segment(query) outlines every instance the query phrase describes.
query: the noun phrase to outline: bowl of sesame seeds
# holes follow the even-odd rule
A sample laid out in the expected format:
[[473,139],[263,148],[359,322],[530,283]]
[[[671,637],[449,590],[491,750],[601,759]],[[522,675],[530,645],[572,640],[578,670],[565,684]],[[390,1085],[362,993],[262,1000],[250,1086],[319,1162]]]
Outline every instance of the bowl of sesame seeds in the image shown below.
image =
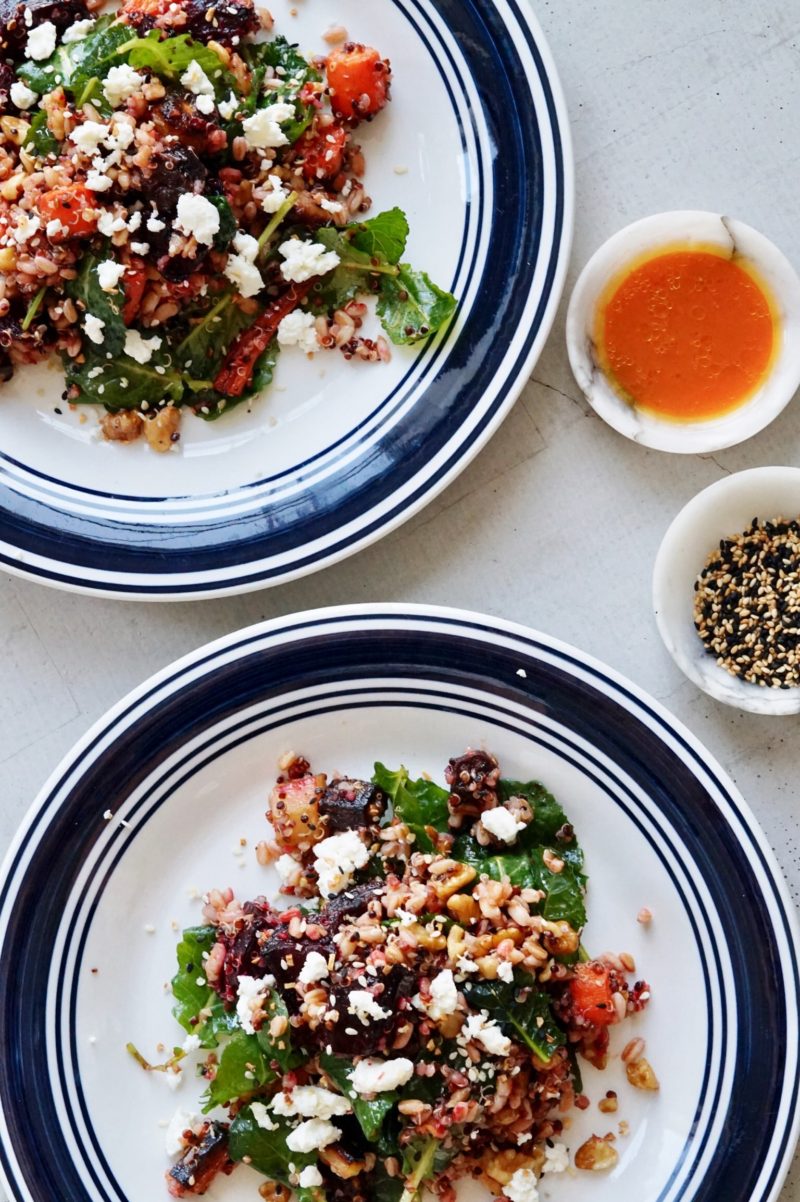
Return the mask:
[[763,467],[740,472],[719,481],[699,493],[679,513],[665,535],[656,560],[653,583],[653,604],[660,635],[677,665],[697,685],[716,700],[743,710],[768,715],[800,714],[800,469],[791,467]]

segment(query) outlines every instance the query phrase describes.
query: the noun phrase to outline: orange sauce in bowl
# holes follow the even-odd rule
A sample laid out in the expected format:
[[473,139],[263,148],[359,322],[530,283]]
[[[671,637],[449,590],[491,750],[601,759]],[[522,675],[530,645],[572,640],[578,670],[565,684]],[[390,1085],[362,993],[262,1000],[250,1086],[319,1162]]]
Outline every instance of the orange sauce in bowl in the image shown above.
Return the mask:
[[686,422],[707,420],[724,415],[742,405],[756,393],[771,371],[779,344],[777,309],[768,289],[750,262],[711,245],[667,247],[632,262],[610,282],[601,298],[596,315],[594,337],[602,369],[617,390],[630,403],[663,419]]

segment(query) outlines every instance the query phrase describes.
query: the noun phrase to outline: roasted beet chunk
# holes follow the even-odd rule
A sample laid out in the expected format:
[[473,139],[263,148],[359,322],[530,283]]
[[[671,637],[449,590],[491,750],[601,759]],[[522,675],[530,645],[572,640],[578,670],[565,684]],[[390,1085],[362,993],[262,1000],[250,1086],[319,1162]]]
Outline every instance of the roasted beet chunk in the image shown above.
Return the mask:
[[[185,193],[197,191],[196,184],[204,185],[209,172],[193,149],[177,145],[171,145],[154,153],[151,160],[152,170],[143,182],[142,189],[145,198],[157,206],[161,220],[167,225],[163,237],[165,249],[171,234],[171,225],[176,213],[178,198]],[[148,240],[153,248],[156,237],[148,235]]]
[[381,984],[383,988],[375,993],[375,1001],[390,1014],[384,1019],[370,1018],[367,1024],[349,1010],[349,994],[354,989],[362,989],[361,984],[354,982],[334,986],[329,990],[335,1001],[334,1013],[339,1017],[332,1020],[323,1020],[324,1041],[336,1055],[351,1056],[356,1054],[369,1055],[385,1050],[386,1043],[394,1037],[404,1018],[398,1004],[401,997],[409,997],[416,992],[416,981],[413,975],[396,965],[385,976],[375,979],[375,984]]
[[388,799],[386,794],[374,784],[364,781],[343,779],[334,781],[324,792],[319,803],[320,814],[326,819],[326,830],[330,833],[340,831],[355,830],[377,824],[386,810]]
[[[74,22],[88,17],[89,13],[84,0],[27,0],[26,4],[13,0],[0,0],[0,49],[7,50],[16,55],[23,54],[29,30],[47,21],[52,22],[60,33]],[[31,13],[31,26],[26,25],[24,18],[26,9]]]
[[167,1182],[170,1195],[176,1197],[204,1194],[219,1173],[229,1174],[234,1166],[228,1156],[228,1133],[225,1125],[210,1120],[203,1127],[181,1158],[167,1173]]
[[458,830],[467,819],[477,817],[484,809],[494,807],[498,801],[496,788],[500,775],[498,761],[490,753],[468,749],[464,755],[452,758],[445,769],[445,779],[452,792],[448,802],[450,811],[450,825]]
[[252,0],[218,0],[209,4],[207,0],[187,0],[185,7],[188,14],[188,30],[194,38],[205,42],[213,40],[228,46],[237,45],[240,39],[258,30],[260,23]]
[[307,938],[292,938],[285,930],[276,932],[264,943],[261,952],[267,972],[274,976],[277,984],[290,1008],[296,1009],[299,1001],[296,991],[291,987],[295,984],[309,954],[314,950],[328,959],[332,949],[332,944],[323,940],[314,941]]
[[278,923],[278,918],[264,899],[243,903],[245,917],[237,923],[235,931],[220,930],[219,939],[226,947],[225,960],[216,990],[225,1001],[234,1002],[238,993],[238,979],[240,975],[262,977],[268,972],[263,950],[272,931]]
[[363,884],[330,899],[321,910],[318,917],[318,921],[333,933],[337,932],[342,923],[365,912],[370,901],[384,886],[383,881],[376,881]]

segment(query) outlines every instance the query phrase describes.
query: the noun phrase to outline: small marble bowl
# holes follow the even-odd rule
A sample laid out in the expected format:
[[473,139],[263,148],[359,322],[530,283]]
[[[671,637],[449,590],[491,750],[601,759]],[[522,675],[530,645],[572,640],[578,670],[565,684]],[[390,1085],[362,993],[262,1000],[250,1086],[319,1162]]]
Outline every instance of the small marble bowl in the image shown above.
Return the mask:
[[[800,387],[800,279],[791,264],[772,242],[751,227],[732,218],[703,211],[674,211],[651,216],[627,226],[603,244],[586,265],[573,291],[567,315],[567,344],[573,375],[593,408],[608,424],[627,437],[649,447],[674,453],[709,453],[748,440],[775,419]],[[773,365],[762,387],[745,403],[725,416],[701,422],[668,421],[633,406],[619,395],[599,364],[593,334],[597,305],[607,285],[625,265],[643,255],[675,245],[717,245],[752,262],[771,291],[777,307],[782,340]]]
[[709,555],[721,539],[745,531],[756,516],[763,521],[781,517],[788,519],[800,516],[800,469],[789,467],[766,467],[742,471],[721,480],[700,492],[682,509],[669,528],[662,542],[656,559],[653,580],[653,602],[657,624],[664,643],[678,667],[700,688],[720,702],[758,714],[783,715],[800,713],[800,688],[780,689],[759,686],[729,675],[705,649],[694,627],[694,584]]

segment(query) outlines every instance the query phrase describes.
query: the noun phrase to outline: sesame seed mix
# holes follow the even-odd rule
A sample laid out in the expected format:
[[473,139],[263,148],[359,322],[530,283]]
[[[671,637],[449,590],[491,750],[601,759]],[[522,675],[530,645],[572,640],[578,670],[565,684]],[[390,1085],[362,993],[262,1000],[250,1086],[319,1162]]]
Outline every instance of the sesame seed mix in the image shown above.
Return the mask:
[[756,516],[747,531],[722,540],[707,561],[695,584],[694,616],[696,629],[708,652],[716,658],[718,664],[732,675],[759,686],[786,689],[800,685],[800,520],[779,518],[762,522]]
[[[325,1197],[367,1202],[391,1179],[406,1202],[419,1202],[424,1187],[431,1187],[442,1202],[455,1202],[455,1182],[470,1177],[512,1202],[536,1202],[539,1177],[570,1168],[612,1168],[617,1156],[607,1139],[568,1148],[569,1109],[589,1105],[576,1070],[578,1055],[601,1071],[610,1059],[610,1029],[646,1008],[651,991],[628,952],[580,955],[586,907],[583,853],[561,805],[540,785],[502,779],[498,760],[489,751],[469,749],[446,764],[443,783],[376,765],[370,781],[314,771],[304,756],[286,755],[268,801],[270,856],[282,897],[239,899],[230,886],[203,894],[203,923],[183,932],[172,990],[173,1013],[188,1035],[164,1064],[152,1065],[129,1044],[139,1065],[189,1094],[193,1077],[202,1081],[203,1098],[188,1099],[199,1117],[193,1125],[182,1110],[169,1130],[167,1186],[173,1198],[204,1192],[216,1175],[248,1162],[284,1186],[325,1191]],[[629,1038],[623,1057],[628,1082],[635,1089],[657,1091],[658,1080],[644,1057],[644,1038]],[[616,1096],[607,1091],[605,1111],[616,1112]],[[285,1197],[262,1185],[263,1196]]]

